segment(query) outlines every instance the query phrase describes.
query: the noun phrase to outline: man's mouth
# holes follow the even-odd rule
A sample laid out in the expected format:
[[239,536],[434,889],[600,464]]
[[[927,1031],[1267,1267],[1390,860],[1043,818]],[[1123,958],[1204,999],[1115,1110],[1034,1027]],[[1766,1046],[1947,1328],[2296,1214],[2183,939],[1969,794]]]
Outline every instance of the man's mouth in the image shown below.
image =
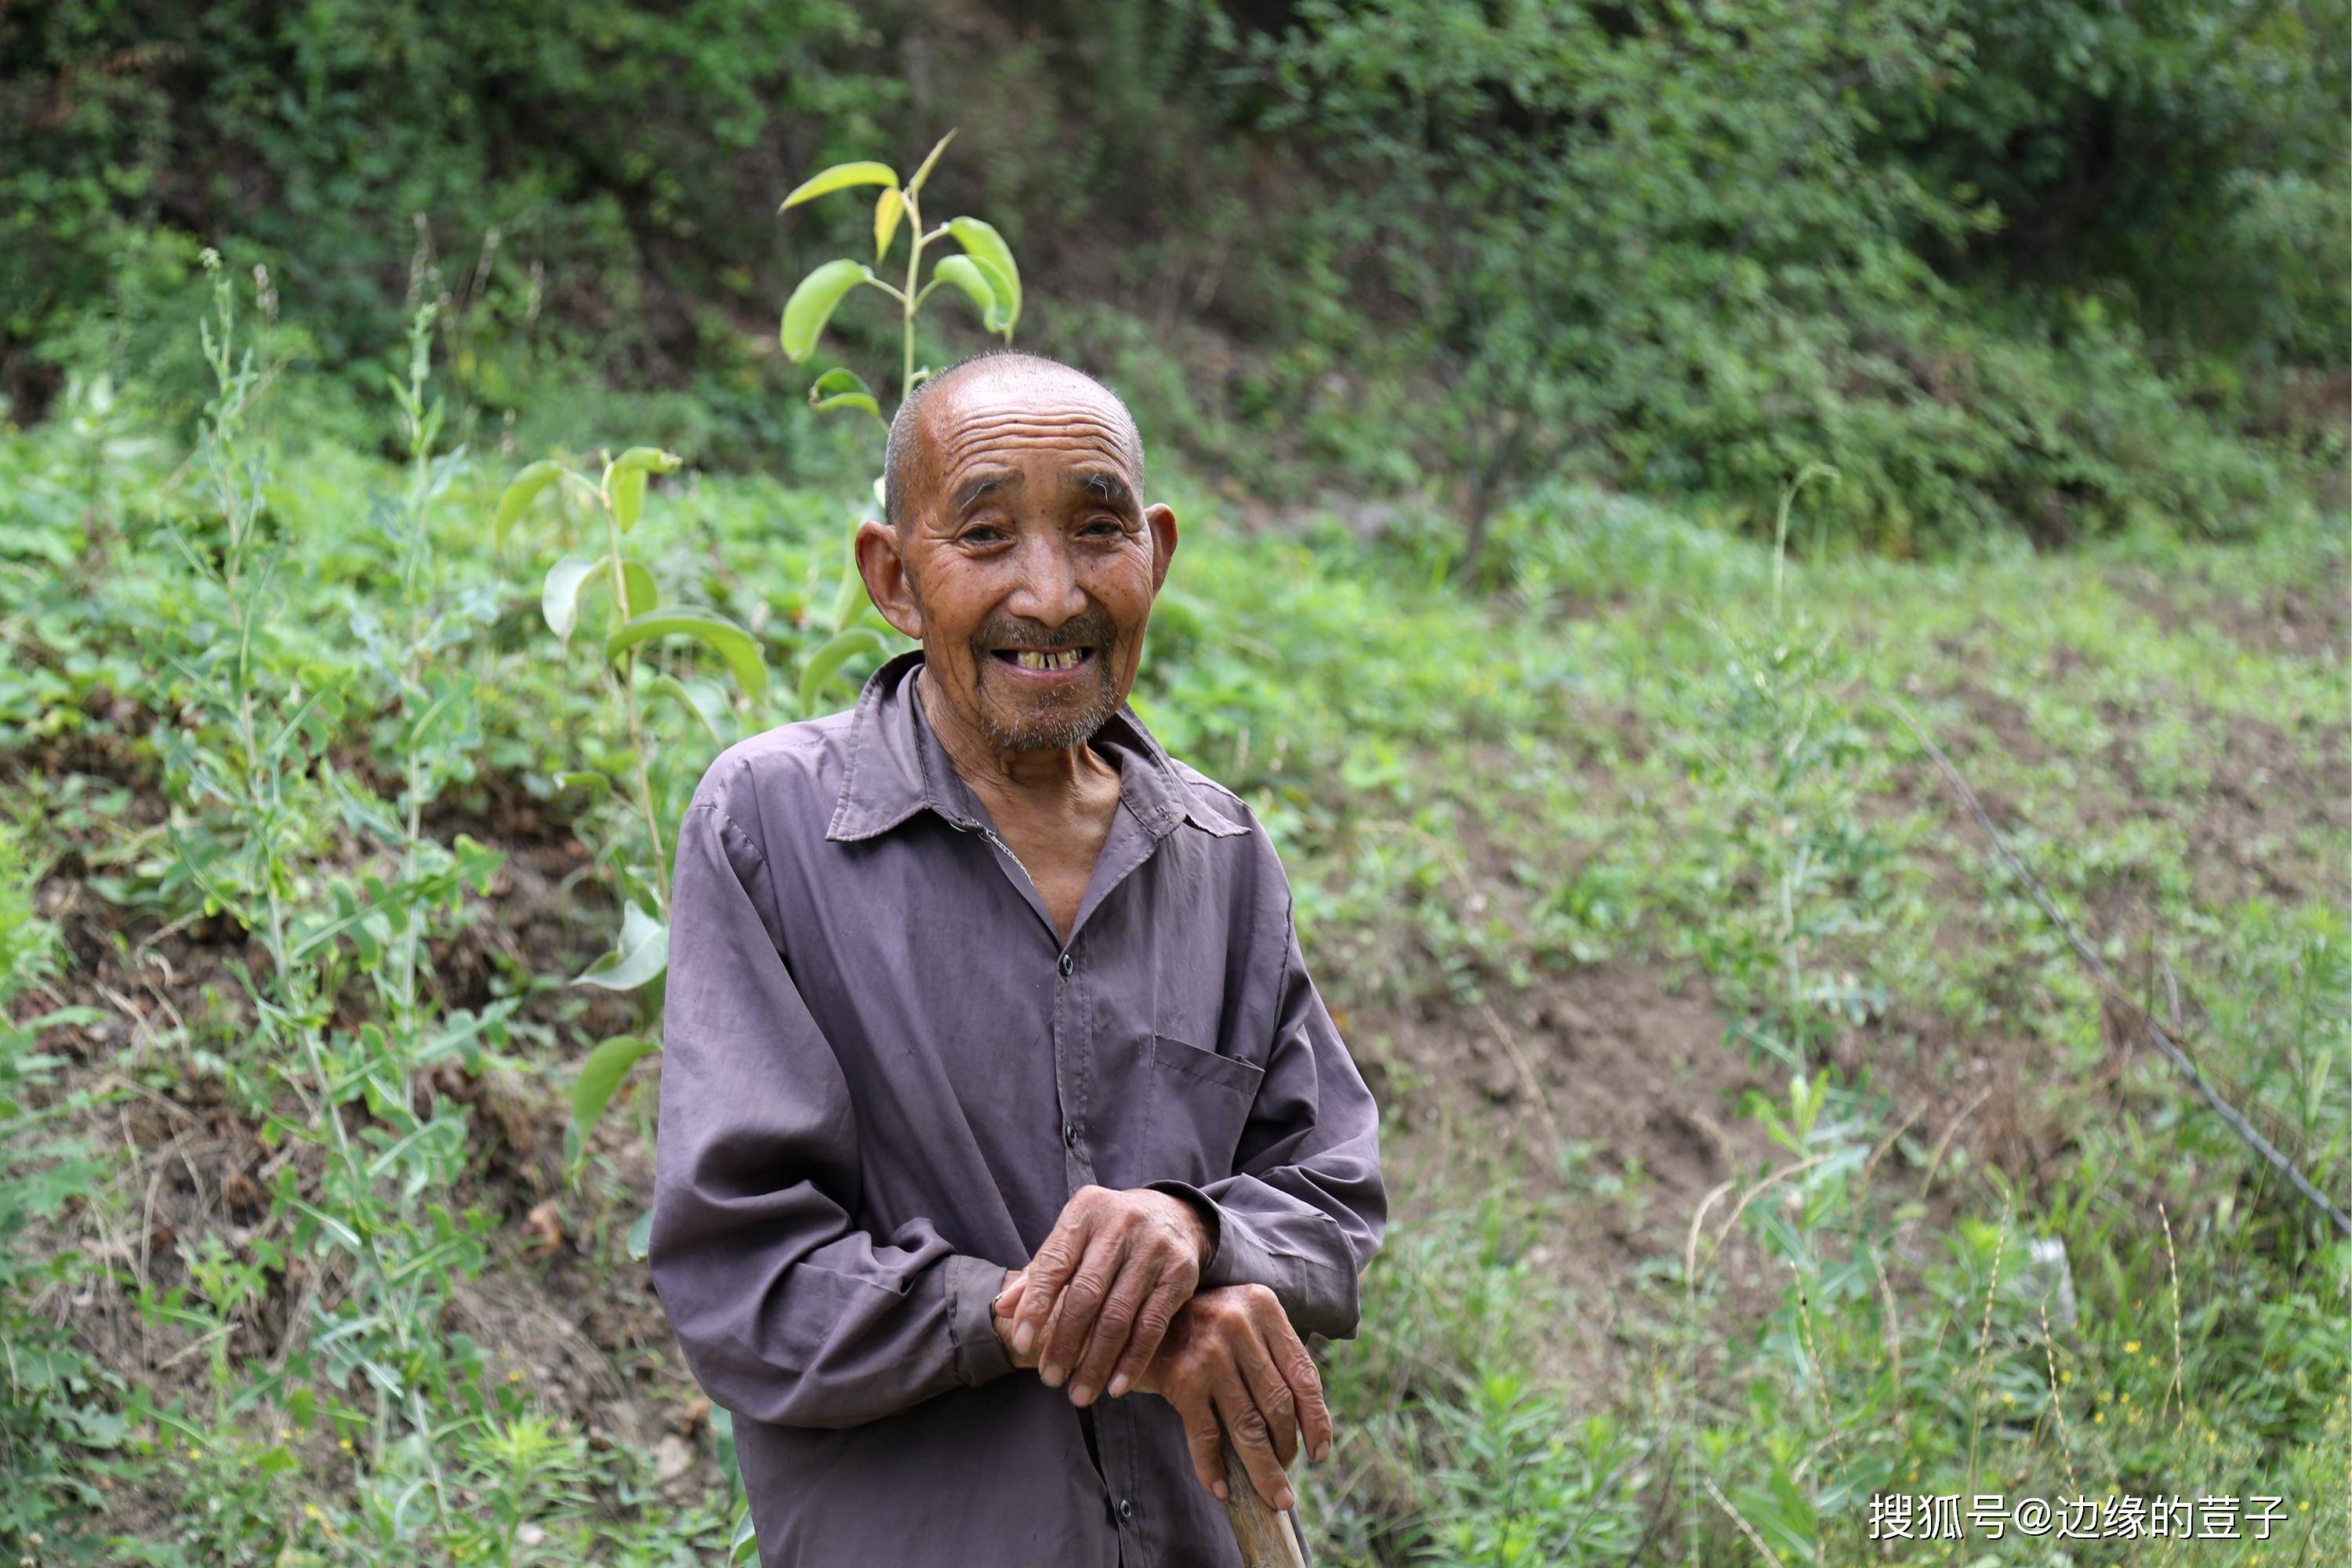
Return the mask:
[[1022,648],[999,648],[992,650],[995,658],[1023,670],[1051,674],[1076,669],[1090,661],[1096,649],[1084,647],[1057,649]]

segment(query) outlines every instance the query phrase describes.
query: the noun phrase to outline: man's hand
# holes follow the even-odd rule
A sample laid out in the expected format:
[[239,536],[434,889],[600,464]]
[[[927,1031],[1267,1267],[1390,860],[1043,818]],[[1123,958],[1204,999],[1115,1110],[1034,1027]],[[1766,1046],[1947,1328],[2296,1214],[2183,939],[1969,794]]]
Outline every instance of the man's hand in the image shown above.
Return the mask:
[[1177,1313],[1158,1354],[1135,1386],[1167,1399],[1180,1413],[1198,1479],[1222,1500],[1228,1495],[1222,1443],[1228,1434],[1259,1495],[1275,1509],[1288,1509],[1295,1500],[1285,1472],[1297,1453],[1302,1426],[1310,1456],[1318,1462],[1328,1455],[1333,1429],[1317,1369],[1272,1290],[1262,1285],[1246,1284],[1202,1290]]
[[1171,1321],[1193,1294],[1211,1239],[1205,1221],[1181,1198],[1150,1190],[1116,1191],[1088,1184],[1072,1195],[1054,1227],[1020,1276],[1017,1300],[1011,1279],[997,1300],[998,1310],[1012,1319],[1008,1345],[1017,1363],[1034,1354],[1041,1379],[1051,1387],[1068,1378],[1071,1402],[1083,1407],[1106,1390],[1115,1397],[1133,1387],[1159,1351]]
[[[1294,1500],[1284,1473],[1294,1458],[1302,1424],[1310,1455],[1318,1462],[1327,1457],[1334,1431],[1317,1369],[1271,1290],[1256,1284],[1201,1290],[1177,1310],[1156,1356],[1134,1384],[1134,1391],[1158,1394],[1179,1410],[1199,1480],[1223,1501],[1228,1494],[1221,1442],[1229,1433],[1260,1495],[1274,1508],[1287,1509]],[[1008,1270],[992,1322],[1017,1366],[1034,1366],[1034,1356],[1012,1350],[1014,1321],[1026,1282],[1022,1270]]]

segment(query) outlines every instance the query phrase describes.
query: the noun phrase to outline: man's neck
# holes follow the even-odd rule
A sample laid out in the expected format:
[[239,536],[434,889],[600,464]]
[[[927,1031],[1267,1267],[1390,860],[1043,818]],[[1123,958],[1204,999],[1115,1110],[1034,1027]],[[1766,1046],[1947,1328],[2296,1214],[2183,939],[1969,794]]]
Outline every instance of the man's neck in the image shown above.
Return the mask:
[[1119,769],[1087,744],[1038,750],[1006,748],[994,744],[938,692],[929,663],[917,668],[916,693],[923,718],[929,723],[957,773],[995,815],[1052,816],[1087,809],[1102,799],[1106,785],[1115,797]]

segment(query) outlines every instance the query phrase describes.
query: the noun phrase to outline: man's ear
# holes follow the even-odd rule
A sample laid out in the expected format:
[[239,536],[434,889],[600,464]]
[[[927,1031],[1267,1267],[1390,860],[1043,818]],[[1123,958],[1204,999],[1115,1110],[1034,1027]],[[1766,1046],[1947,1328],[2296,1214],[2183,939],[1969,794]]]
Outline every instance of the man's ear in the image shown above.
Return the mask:
[[1168,505],[1156,503],[1145,508],[1143,517],[1154,542],[1154,595],[1163,584],[1179,540],[1175,515]]
[[903,635],[919,641],[923,634],[923,617],[908,574],[897,531],[885,523],[868,519],[861,522],[855,540],[855,552],[858,568],[873,603],[887,621]]

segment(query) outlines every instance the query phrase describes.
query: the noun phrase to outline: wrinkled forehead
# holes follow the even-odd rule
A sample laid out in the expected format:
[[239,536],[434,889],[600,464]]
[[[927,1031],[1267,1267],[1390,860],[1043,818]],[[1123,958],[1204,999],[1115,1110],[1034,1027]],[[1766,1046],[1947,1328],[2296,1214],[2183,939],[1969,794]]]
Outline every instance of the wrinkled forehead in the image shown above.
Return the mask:
[[935,481],[951,489],[966,475],[988,469],[1020,469],[1041,461],[1059,467],[1112,468],[1139,489],[1141,481],[1139,443],[1133,425],[1118,402],[1091,380],[1063,370],[1024,367],[969,374],[939,389],[923,405],[920,432]]

